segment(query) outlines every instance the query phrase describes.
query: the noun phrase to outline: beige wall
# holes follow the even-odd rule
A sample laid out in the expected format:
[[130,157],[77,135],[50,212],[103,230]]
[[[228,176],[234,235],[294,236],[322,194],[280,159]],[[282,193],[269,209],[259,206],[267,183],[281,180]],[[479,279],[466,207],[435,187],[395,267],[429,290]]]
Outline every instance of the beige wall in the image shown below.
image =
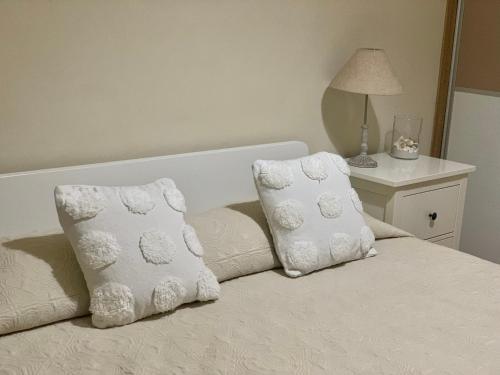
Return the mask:
[[398,97],[373,97],[370,108],[372,150],[383,147],[385,134],[390,130],[393,111],[416,112],[424,116],[423,151],[429,152],[445,4],[445,0],[180,0],[176,1],[96,0],[2,0],[0,4],[0,173],[32,169],[293,139],[305,140],[313,150],[337,150],[347,156],[358,148],[358,127],[362,111],[362,97],[325,90],[331,78],[358,46],[385,48],[405,88],[405,94]]

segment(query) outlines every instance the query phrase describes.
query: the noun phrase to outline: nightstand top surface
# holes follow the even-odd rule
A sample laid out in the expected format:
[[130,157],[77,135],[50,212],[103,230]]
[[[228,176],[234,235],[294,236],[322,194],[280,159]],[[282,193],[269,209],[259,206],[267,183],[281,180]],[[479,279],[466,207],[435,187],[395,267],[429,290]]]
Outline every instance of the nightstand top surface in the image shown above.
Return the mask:
[[370,156],[379,163],[377,168],[361,168],[350,166],[351,172],[351,176],[361,179],[393,187],[398,187],[449,177],[466,174],[473,172],[476,168],[475,166],[421,155],[415,160],[405,160],[393,158],[388,153],[378,153]]

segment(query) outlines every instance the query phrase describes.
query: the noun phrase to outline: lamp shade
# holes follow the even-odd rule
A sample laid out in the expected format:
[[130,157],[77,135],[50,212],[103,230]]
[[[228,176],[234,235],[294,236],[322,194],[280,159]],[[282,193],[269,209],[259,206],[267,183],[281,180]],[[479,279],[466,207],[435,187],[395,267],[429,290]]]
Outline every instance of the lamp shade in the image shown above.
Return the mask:
[[330,87],[349,92],[374,95],[394,95],[402,93],[402,87],[393,70],[383,49],[375,49],[363,48],[357,50],[355,53],[337,74],[330,84]]

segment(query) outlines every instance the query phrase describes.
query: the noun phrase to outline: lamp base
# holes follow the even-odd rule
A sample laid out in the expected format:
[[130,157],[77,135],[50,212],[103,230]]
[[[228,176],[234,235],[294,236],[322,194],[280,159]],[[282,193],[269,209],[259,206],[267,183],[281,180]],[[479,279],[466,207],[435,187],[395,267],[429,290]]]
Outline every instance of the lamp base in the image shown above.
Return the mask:
[[356,156],[349,159],[348,160],[348,164],[352,166],[363,168],[373,168],[377,167],[378,163],[369,156],[361,154]]

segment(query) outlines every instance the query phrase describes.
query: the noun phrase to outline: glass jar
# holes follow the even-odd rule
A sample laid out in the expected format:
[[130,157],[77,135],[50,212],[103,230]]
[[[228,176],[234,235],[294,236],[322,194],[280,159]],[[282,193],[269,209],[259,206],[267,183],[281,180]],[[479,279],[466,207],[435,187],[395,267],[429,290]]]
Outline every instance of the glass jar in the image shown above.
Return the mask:
[[417,159],[419,154],[419,138],[423,120],[420,116],[404,114],[399,114],[394,116],[393,130],[391,151],[390,156],[401,159]]

